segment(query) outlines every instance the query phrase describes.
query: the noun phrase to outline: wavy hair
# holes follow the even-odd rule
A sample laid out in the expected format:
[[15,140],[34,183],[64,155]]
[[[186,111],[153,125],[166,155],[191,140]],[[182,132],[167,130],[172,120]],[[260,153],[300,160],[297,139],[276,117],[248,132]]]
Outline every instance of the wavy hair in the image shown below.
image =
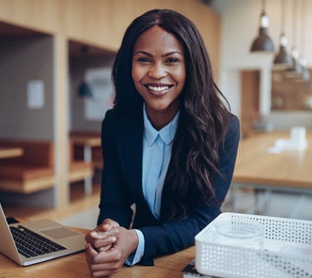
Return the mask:
[[176,220],[184,218],[189,214],[191,207],[200,204],[216,201],[214,182],[216,175],[221,174],[218,170],[219,157],[218,151],[224,140],[229,119],[229,104],[214,82],[213,73],[209,57],[202,38],[197,28],[190,20],[180,13],[166,9],[155,9],[145,13],[134,20],[127,29],[124,36],[113,66],[113,82],[116,90],[115,103],[115,109],[131,112],[140,109],[143,100],[135,88],[131,75],[133,50],[136,40],[143,32],[152,27],[157,26],[173,34],[183,44],[186,64],[186,83],[180,98],[180,118],[176,134],[173,143],[171,160],[163,189],[170,198],[168,202],[169,209],[167,213],[167,219]]

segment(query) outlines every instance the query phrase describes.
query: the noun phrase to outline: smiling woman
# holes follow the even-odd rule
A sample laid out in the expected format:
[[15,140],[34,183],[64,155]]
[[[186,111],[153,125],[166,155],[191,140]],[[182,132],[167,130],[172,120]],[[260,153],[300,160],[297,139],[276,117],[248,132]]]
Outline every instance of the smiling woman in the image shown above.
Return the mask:
[[134,52],[132,64],[132,76],[135,87],[144,100],[148,117],[154,127],[158,130],[167,125],[175,116],[179,108],[179,97],[184,87],[186,74],[184,56],[183,46],[174,35],[159,27],[155,26],[143,33],[137,40],[134,46]]
[[[238,146],[240,130],[237,117],[231,114],[225,98],[215,85],[209,58],[202,39],[196,27],[188,18],[174,11],[165,9],[149,11],[135,19],[127,29],[113,67],[113,80],[116,92],[115,105],[112,110],[108,111],[102,124],[102,144],[104,164],[102,176],[100,211],[98,222],[99,226],[87,235],[86,257],[93,277],[108,276],[118,271],[124,263],[131,265],[139,263],[146,265],[153,265],[153,258],[166,254],[173,253],[194,245],[194,236],[221,213],[221,207],[231,182]],[[133,215],[132,205],[135,204],[135,214]]]

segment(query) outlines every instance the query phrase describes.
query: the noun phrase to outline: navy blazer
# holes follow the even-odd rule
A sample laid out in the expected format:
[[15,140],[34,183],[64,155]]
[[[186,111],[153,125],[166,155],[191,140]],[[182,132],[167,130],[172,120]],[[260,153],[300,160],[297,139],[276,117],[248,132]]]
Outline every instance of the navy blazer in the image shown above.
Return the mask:
[[131,208],[132,203],[136,204],[136,211],[132,227],[142,231],[145,239],[145,250],[141,263],[147,265],[153,265],[153,258],[166,254],[173,253],[194,245],[194,236],[222,212],[220,208],[229,188],[233,173],[240,135],[239,121],[236,116],[232,116],[230,126],[227,133],[224,147],[219,147],[220,161],[219,169],[224,176],[216,177],[215,184],[216,195],[221,202],[214,205],[204,205],[192,209],[188,218],[177,222],[166,221],[166,205],[170,200],[170,196],[162,195],[160,220],[156,219],[152,213],[144,197],[142,187],[142,153],[144,124],[143,119],[143,108],[126,115],[115,110],[108,110],[102,124],[102,145],[104,165],[102,173],[102,181],[100,211],[98,225],[106,218],[111,218],[125,228],[129,228],[132,221],[133,212]]

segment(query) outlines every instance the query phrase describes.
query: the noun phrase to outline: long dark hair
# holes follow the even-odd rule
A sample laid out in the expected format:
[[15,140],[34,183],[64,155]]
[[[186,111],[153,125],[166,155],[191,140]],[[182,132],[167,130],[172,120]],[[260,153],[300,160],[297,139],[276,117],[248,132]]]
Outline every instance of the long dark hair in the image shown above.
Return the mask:
[[[186,64],[186,79],[185,86],[180,98],[180,117],[177,131],[173,143],[171,160],[163,189],[166,196],[171,196],[166,205],[169,209],[166,213],[168,219],[176,220],[186,217],[189,213],[191,206],[216,201],[215,196],[214,179],[219,173],[218,168],[219,158],[218,151],[224,140],[229,119],[229,106],[225,98],[215,84],[210,60],[202,38],[195,25],[183,15],[174,11],[166,9],[156,9],[147,12],[135,19],[127,29],[113,67],[113,82],[116,90],[115,109],[119,109],[123,112],[140,109],[143,100],[135,88],[131,74],[133,47],[138,37],[145,31],[154,26],[158,26],[171,33],[183,44]],[[222,97],[226,104],[222,101]]]

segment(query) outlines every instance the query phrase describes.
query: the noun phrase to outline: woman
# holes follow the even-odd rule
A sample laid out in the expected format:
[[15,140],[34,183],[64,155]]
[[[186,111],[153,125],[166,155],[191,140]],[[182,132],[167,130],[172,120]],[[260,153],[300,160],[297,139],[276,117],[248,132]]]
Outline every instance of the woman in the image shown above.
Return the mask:
[[[113,67],[113,79],[116,92],[115,105],[113,109],[108,111],[102,125],[102,147],[105,164],[102,174],[102,187],[98,227],[87,235],[86,256],[91,273],[95,277],[106,276],[118,271],[125,262],[129,265],[140,263],[146,265],[153,265],[153,258],[178,251],[193,245],[195,235],[220,214],[222,205],[230,184],[235,163],[239,139],[239,123],[237,118],[230,113],[225,99],[214,83],[211,65],[202,39],[197,29],[191,21],[179,13],[169,10],[152,10],[135,19],[127,29]],[[135,204],[135,214],[133,215],[132,204]]]

